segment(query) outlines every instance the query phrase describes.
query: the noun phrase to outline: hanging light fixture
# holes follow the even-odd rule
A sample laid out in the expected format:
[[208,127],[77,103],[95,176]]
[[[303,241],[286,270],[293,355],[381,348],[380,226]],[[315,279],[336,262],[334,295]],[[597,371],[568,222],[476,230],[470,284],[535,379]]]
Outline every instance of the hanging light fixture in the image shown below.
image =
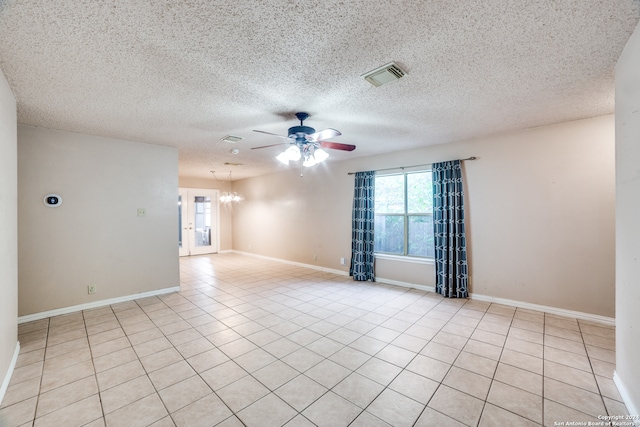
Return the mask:
[[238,202],[242,200],[242,199],[236,192],[230,193],[232,192],[224,192],[221,196],[219,200],[223,203]]
[[[238,202],[242,200],[242,199],[241,195],[240,197],[237,192],[225,192],[227,191],[223,192],[219,199],[219,201],[225,204],[231,203],[234,202]],[[211,171],[215,180],[220,181],[216,178],[215,174],[215,171]],[[231,184],[231,172],[230,170],[228,179]]]

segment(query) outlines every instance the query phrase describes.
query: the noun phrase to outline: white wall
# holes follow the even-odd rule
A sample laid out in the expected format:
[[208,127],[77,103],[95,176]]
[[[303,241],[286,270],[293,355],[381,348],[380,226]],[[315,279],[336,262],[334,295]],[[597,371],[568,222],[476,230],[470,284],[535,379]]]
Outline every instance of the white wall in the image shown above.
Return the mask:
[[[477,156],[480,160],[464,162],[466,186],[468,241],[472,293],[606,316],[614,318],[614,192],[615,188],[614,155],[614,117],[607,116],[533,129],[504,135],[322,165],[305,171],[305,177],[300,177],[297,167],[288,172],[234,182],[233,188],[246,197],[233,216],[233,246],[236,250],[347,271],[351,244],[351,211],[353,192],[353,177],[346,172],[402,166]],[[419,285],[434,286],[434,266],[376,260],[377,277]],[[339,264],[340,256],[348,258],[346,267]]]
[[[177,218],[178,154],[175,148],[25,126],[18,126],[19,247],[19,312],[21,316],[66,307],[179,286],[179,270],[177,254]],[[45,207],[42,200],[47,193],[59,193],[64,203],[58,208]],[[98,286],[96,295],[88,295],[87,288],[91,284]],[[138,207],[147,210],[144,217],[137,217]]]
[[480,140],[473,150],[481,159],[466,163],[469,211],[468,221],[472,268],[472,292],[615,318],[614,279],[615,257],[614,229],[615,221],[614,116],[597,118],[543,127],[499,137]]
[[[312,170],[305,171],[305,176],[301,178],[299,169],[295,168],[288,172],[268,175],[253,179],[234,181],[233,188],[245,199],[234,208],[233,233],[233,246],[236,250],[325,267],[346,269],[339,264],[339,257],[350,257],[351,202],[353,195],[353,178],[347,176],[347,165],[340,163],[328,169],[321,165]],[[350,238],[345,239],[342,233],[346,232]]]
[[618,62],[616,69],[616,316],[616,378],[618,386],[631,414],[640,414],[640,366],[637,361],[640,350],[640,164],[640,79],[640,27],[638,27],[629,40]]
[[3,73],[0,70],[0,403],[4,394],[2,387],[7,385],[9,370],[16,347],[17,341],[18,284],[17,227],[17,175],[16,104],[15,100]]

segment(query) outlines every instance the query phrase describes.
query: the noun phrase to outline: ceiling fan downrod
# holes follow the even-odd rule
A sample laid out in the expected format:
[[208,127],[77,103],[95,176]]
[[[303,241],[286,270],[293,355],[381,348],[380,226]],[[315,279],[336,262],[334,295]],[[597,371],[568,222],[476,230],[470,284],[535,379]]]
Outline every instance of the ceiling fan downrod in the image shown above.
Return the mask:
[[315,129],[308,126],[304,126],[303,122],[309,117],[309,114],[305,112],[299,112],[295,114],[300,122],[300,126],[294,126],[288,129],[288,136],[295,139],[299,143],[306,143],[306,135],[315,134]]

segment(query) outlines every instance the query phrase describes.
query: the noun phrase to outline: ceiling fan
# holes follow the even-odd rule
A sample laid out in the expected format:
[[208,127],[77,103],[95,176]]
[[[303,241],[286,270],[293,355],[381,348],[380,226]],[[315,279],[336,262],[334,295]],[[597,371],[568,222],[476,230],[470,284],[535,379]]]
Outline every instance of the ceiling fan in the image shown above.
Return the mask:
[[354,145],[326,141],[326,139],[335,137],[342,134],[337,130],[330,128],[317,132],[313,127],[305,126],[303,122],[309,117],[309,113],[299,112],[295,114],[300,121],[300,125],[289,128],[287,136],[280,135],[265,131],[255,130],[253,131],[287,139],[288,142],[257,147],[251,149],[260,149],[274,146],[285,145],[290,145],[285,151],[279,154],[276,158],[283,163],[287,164],[291,161],[297,161],[303,158],[304,160],[303,166],[312,166],[325,160],[328,156],[324,148],[348,151],[352,151],[357,147]]

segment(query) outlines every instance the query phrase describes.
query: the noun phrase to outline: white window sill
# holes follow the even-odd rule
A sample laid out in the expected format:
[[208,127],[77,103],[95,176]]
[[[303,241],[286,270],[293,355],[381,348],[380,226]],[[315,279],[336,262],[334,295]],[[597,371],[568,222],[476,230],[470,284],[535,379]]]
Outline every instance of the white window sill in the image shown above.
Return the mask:
[[419,264],[434,265],[435,263],[433,258],[422,258],[416,257],[395,255],[378,253],[374,253],[374,257],[377,259],[394,261],[410,263]]

